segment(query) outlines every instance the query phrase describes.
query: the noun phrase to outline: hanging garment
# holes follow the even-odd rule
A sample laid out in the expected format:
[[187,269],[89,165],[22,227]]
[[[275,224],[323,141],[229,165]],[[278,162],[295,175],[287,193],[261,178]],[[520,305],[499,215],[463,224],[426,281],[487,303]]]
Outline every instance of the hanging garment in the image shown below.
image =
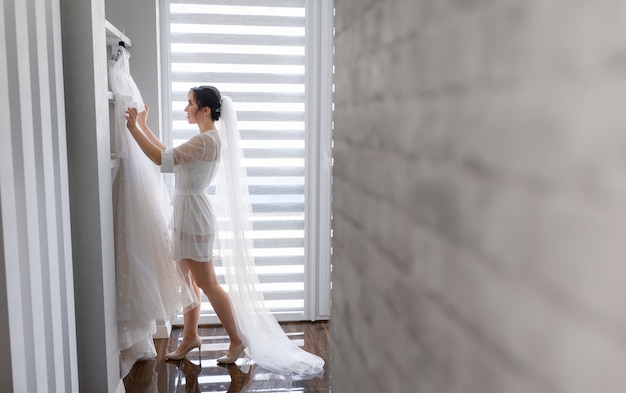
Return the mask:
[[156,321],[164,321],[199,304],[188,280],[172,257],[168,227],[170,213],[167,193],[157,166],[147,158],[134,141],[126,128],[125,114],[128,107],[135,107],[141,112],[145,107],[140,93],[130,73],[129,60],[130,54],[124,47],[120,47],[114,60],[109,60],[109,83],[115,97],[114,130],[116,155],[119,163],[113,182],[113,203],[117,296],[118,338],[122,375],[127,375],[136,360],[157,356],[152,337],[156,330]]

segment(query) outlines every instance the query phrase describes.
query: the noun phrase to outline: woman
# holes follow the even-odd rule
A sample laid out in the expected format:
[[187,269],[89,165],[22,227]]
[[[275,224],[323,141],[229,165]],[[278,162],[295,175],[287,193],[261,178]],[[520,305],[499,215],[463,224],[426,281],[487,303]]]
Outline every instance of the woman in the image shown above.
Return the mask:
[[[201,288],[207,296],[231,339],[227,355],[217,360],[221,363],[234,363],[246,347],[246,355],[264,369],[275,373],[300,378],[320,377],[324,372],[324,360],[303,350],[290,340],[265,305],[254,266],[254,259],[251,254],[252,242],[248,235],[252,230],[245,170],[241,166],[241,153],[236,115],[229,97],[223,97],[215,87],[201,86],[190,90],[186,110],[189,123],[198,125],[200,133],[178,147],[169,150],[154,136],[145,123],[145,115],[132,108],[127,110],[127,127],[146,155],[166,172],[176,172],[174,200],[173,225],[173,255],[193,277],[194,289]],[[215,275],[212,259],[212,248],[218,232],[215,225],[216,217],[205,191],[215,176],[216,198],[215,209],[220,218],[220,232],[225,234],[220,240],[220,253],[226,283],[231,291],[229,297],[220,286]],[[197,332],[200,307],[184,313],[184,338],[177,350],[165,356],[169,359],[181,359],[192,349],[201,345]],[[136,126],[137,119],[145,133]],[[218,173],[218,161],[221,167]]]
[[[205,190],[214,178],[220,158],[220,138],[214,124],[220,119],[222,97],[219,91],[210,85],[191,89],[188,95],[188,104],[185,110],[188,122],[198,126],[199,134],[194,136],[187,142],[173,149],[167,149],[146,125],[148,109],[139,114],[136,108],[128,108],[127,113],[127,128],[145,154],[156,164],[161,166],[161,172],[175,172],[175,189],[173,199],[173,214],[172,219],[173,229],[172,248],[174,260],[178,260],[185,273],[191,273],[194,290],[199,298],[201,288],[207,297],[230,338],[230,345],[227,355],[217,360],[221,363],[234,363],[243,351],[244,347],[239,336],[229,297],[219,283],[214,268],[212,257],[216,232],[215,215]],[[196,307],[184,312],[184,332],[183,339],[176,351],[165,355],[166,359],[179,360],[185,357],[188,352],[201,346],[201,341],[197,334],[200,306]],[[138,120],[141,129],[136,125]]]

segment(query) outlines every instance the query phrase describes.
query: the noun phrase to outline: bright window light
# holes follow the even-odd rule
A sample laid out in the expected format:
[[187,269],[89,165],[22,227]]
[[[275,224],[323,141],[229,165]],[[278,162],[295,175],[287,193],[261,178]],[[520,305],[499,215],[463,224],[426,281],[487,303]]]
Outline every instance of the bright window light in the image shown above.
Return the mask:
[[305,29],[301,27],[288,27],[266,26],[225,25],[195,24],[178,24],[174,23],[170,25],[170,31],[173,33],[188,33],[211,34],[234,35],[245,35],[298,36],[304,37],[305,33]]
[[188,63],[171,63],[171,72],[201,72],[224,73],[239,73],[262,74],[277,74],[281,75],[288,74],[304,75],[305,70],[304,65],[272,65],[250,64],[224,64]]
[[181,13],[193,13],[200,14],[235,15],[266,16],[295,17],[304,18],[305,16],[305,10],[302,8],[278,7],[264,7],[242,6],[216,5],[186,4],[170,4],[170,11],[172,14]]
[[258,45],[239,45],[231,44],[227,45],[213,44],[193,44],[171,43],[171,53],[201,53],[205,54],[209,53],[214,54],[247,54],[270,55],[299,56],[305,56],[305,46],[280,46]]

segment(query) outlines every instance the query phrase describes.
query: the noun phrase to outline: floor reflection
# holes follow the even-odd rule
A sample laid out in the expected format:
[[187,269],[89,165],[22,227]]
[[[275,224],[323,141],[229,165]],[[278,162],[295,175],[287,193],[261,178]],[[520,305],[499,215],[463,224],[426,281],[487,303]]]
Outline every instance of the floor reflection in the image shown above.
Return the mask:
[[243,390],[248,384],[251,374],[242,372],[238,365],[221,365],[211,361],[211,366],[206,366],[207,361],[201,361],[197,364],[187,358],[183,360],[169,363],[176,365],[179,370],[172,370],[170,375],[174,377],[174,392],[196,393],[203,392],[218,392],[239,393],[252,390]]
[[203,327],[199,332],[203,341],[201,351],[195,350],[191,351],[186,358],[180,361],[164,361],[163,354],[176,348],[182,338],[182,330],[174,330],[169,340],[155,340],[158,354],[157,359],[150,359],[137,362],[124,381],[127,392],[158,393],[183,393],[214,392],[231,393],[254,392],[293,392],[330,393],[328,365],[328,323],[324,322],[315,323],[296,323],[282,324],[289,337],[299,346],[322,357],[326,362],[326,373],[320,378],[314,378],[307,380],[300,380],[269,372],[254,364],[248,364],[242,357],[234,365],[221,365],[215,360],[228,350],[228,338],[221,327]]

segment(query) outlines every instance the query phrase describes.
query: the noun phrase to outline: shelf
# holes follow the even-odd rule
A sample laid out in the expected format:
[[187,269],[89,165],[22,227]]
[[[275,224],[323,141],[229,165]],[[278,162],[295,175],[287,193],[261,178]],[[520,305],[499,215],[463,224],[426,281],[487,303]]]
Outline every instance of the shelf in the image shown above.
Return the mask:
[[106,37],[107,45],[118,45],[120,41],[123,41],[128,48],[132,46],[132,41],[126,35],[113,25],[105,19]]

